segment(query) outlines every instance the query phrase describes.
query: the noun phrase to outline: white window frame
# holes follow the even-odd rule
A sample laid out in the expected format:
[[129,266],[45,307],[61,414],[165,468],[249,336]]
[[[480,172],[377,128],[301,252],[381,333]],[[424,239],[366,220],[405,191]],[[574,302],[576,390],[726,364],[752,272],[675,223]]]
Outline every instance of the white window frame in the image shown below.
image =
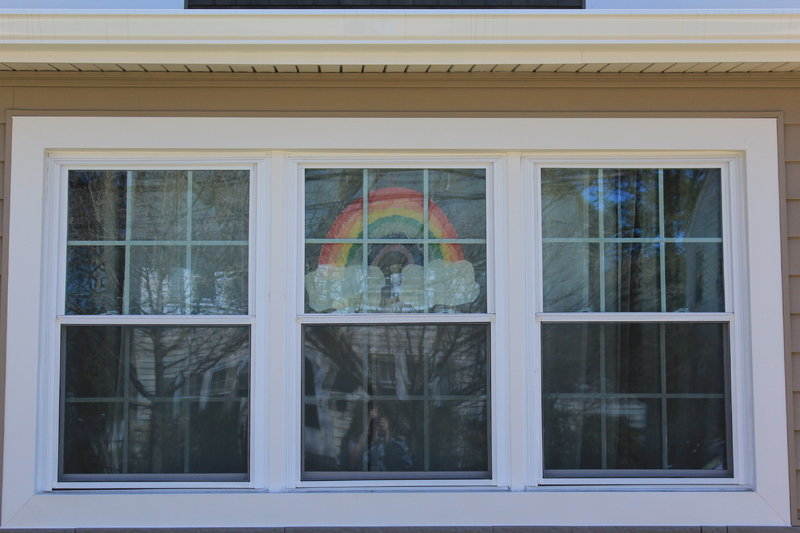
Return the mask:
[[[729,379],[731,417],[728,432],[732,437],[730,461],[733,473],[731,477],[698,477],[691,480],[692,484],[714,486],[748,486],[751,482],[752,458],[752,444],[745,431],[752,414],[746,401],[750,389],[746,366],[750,364],[746,328],[738,326],[748,322],[747,294],[742,289],[742,273],[746,270],[743,228],[740,217],[744,182],[742,154],[712,157],[675,154],[671,157],[644,157],[631,154],[626,157],[587,156],[576,153],[571,158],[525,157],[526,195],[536,215],[529,220],[531,234],[536,245],[531,247],[529,260],[533,266],[529,282],[534,288],[535,322],[529,333],[532,346],[541,346],[541,324],[562,322],[583,323],[625,322],[630,323],[691,323],[711,322],[726,323],[729,327],[730,348],[729,359]],[[541,169],[554,167],[582,169],[608,168],[621,169],[678,169],[715,168],[720,170],[721,188],[721,217],[725,310],[713,313],[675,312],[602,312],[580,313],[545,312],[543,308],[543,280]],[[687,485],[687,478],[647,476],[641,469],[626,477],[545,477],[543,470],[543,444],[532,449],[531,487],[544,486],[595,485],[672,486]],[[539,378],[533,385],[534,416],[537,422],[532,429],[541,443],[542,413],[542,382]],[[541,349],[532,353],[530,363],[534,369],[542,368]]]
[[[209,117],[77,117],[17,116],[12,118],[8,242],[8,306],[6,345],[6,398],[2,503],[2,527],[393,525],[547,524],[551,525],[732,524],[784,525],[790,523],[783,325],[777,119],[761,118],[235,118]],[[252,356],[254,386],[250,405],[260,405],[261,417],[251,416],[264,440],[252,447],[251,486],[235,490],[212,487],[167,491],[168,485],[130,492],[128,487],[57,491],[37,474],[49,468],[46,454],[48,410],[47,360],[54,357],[45,324],[52,319],[48,276],[47,183],[52,158],[65,157],[117,162],[154,156],[188,163],[234,157],[263,161],[256,202],[258,273],[255,337],[263,348]],[[533,450],[542,445],[537,439],[535,341],[527,333],[536,322],[535,288],[523,247],[534,217],[525,160],[571,160],[575,157],[682,161],[720,157],[738,161],[742,201],[736,222],[742,247],[740,279],[731,279],[752,313],[735,319],[743,334],[740,376],[747,384],[732,401],[742,404],[735,482],[719,485],[696,483],[606,486],[592,479],[588,485],[538,486]],[[299,411],[297,295],[299,290],[297,161],[319,157],[421,160],[476,158],[499,160],[494,187],[494,283],[493,394],[503,391],[492,406],[495,484],[488,486],[399,486],[389,482],[380,487],[306,487],[298,485]],[[747,452],[750,470],[743,471],[739,455]]]
[[[245,158],[232,156],[213,158],[201,157],[186,159],[167,158],[154,152],[121,158],[99,154],[92,159],[80,154],[50,153],[44,202],[53,208],[45,211],[44,242],[49,246],[45,253],[43,292],[44,297],[43,312],[49,311],[50,320],[43,321],[42,332],[47,341],[41,361],[41,382],[43,408],[42,443],[41,448],[44,459],[39,470],[38,486],[44,489],[127,488],[159,487],[168,488],[253,488],[252,456],[248,464],[248,481],[110,481],[62,481],[58,480],[61,385],[61,332],[64,325],[111,325],[120,326],[147,325],[217,325],[248,326],[251,332],[250,355],[250,418],[260,416],[261,406],[253,403],[254,381],[260,361],[254,361],[253,354],[266,348],[255,333],[259,323],[255,288],[266,284],[258,276],[258,266],[263,263],[256,238],[256,227],[258,184],[266,170],[264,158]],[[248,275],[248,313],[244,315],[71,315],[65,314],[67,264],[68,174],[70,170],[245,170],[250,172],[249,186]],[[250,430],[248,437],[250,450],[263,441],[263,434]]]
[[[298,489],[328,488],[427,487],[504,487],[507,483],[505,469],[499,472],[497,449],[506,445],[507,431],[501,431],[499,424],[504,423],[503,417],[494,416],[496,403],[503,401],[504,394],[498,394],[498,388],[504,381],[506,373],[505,359],[494,357],[498,350],[503,350],[504,342],[497,333],[498,323],[495,300],[496,265],[504,265],[503,255],[495,241],[494,213],[502,210],[503,193],[495,176],[505,174],[504,158],[495,156],[480,157],[475,155],[442,157],[420,156],[391,156],[377,157],[371,153],[340,155],[335,154],[310,156],[288,156],[289,173],[297,185],[296,212],[295,252],[288,254],[297,259],[297,274],[293,281],[294,305],[292,309],[296,320],[289,335],[291,349],[287,350],[287,367],[293,370],[295,377],[290,380],[288,397],[297,410],[289,418],[292,428],[290,434],[297,436],[286,443],[292,453],[288,462],[296,467],[287,486]],[[373,480],[302,480],[302,445],[301,409],[302,405],[302,326],[310,324],[352,325],[367,324],[410,324],[424,324],[471,323],[488,324],[490,328],[490,340],[488,365],[490,376],[490,400],[489,469],[492,477],[485,479],[448,479],[444,478]],[[423,169],[480,168],[486,170],[486,218],[487,308],[485,313],[457,314],[429,313],[373,313],[341,314],[305,313],[304,308],[304,265],[305,225],[305,170],[311,168],[406,169]]]

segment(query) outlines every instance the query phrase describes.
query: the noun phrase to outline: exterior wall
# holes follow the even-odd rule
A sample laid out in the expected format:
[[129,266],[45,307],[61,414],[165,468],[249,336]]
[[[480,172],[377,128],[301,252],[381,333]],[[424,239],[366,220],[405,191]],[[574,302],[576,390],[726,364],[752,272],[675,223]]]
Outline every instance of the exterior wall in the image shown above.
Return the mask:
[[[697,75],[531,74],[365,75],[222,74],[54,73],[0,73],[0,107],[6,110],[4,121],[14,114],[182,115],[257,116],[480,116],[493,117],[540,116],[765,116],[782,118],[784,158],[786,230],[785,258],[787,344],[793,352],[787,363],[790,430],[795,432],[789,447],[796,452],[789,462],[795,510],[800,477],[794,463],[800,463],[800,74]],[[0,128],[0,180],[8,149],[7,128]],[[8,313],[5,296],[7,261],[3,256],[1,313]],[[0,203],[8,191],[7,182],[0,189]],[[7,226],[7,213],[2,213],[3,227]],[[800,525],[799,514],[794,513],[795,525]]]

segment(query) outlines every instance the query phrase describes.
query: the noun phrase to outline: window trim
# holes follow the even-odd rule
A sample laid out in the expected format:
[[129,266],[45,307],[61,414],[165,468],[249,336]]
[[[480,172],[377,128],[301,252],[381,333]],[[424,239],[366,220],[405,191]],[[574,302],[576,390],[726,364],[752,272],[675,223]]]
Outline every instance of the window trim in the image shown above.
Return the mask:
[[[3,470],[3,527],[218,526],[297,525],[576,524],[575,508],[593,509],[593,525],[723,523],[782,525],[790,522],[783,323],[777,119],[767,118],[291,118],[14,116],[12,120],[8,235],[7,333],[5,440]],[[285,275],[296,276],[295,259],[259,249],[264,283],[270,281],[269,299],[261,299],[266,325],[260,332],[265,361],[256,372],[265,386],[253,392],[253,403],[261,405],[265,420],[263,447],[263,478],[254,480],[257,490],[145,491],[106,490],[46,492],[36,477],[42,465],[40,366],[48,354],[42,335],[46,256],[41,248],[46,210],[43,179],[48,159],[66,153],[109,159],[135,158],[145,153],[174,158],[225,156],[263,158],[263,187],[259,193],[258,225],[268,231],[268,248],[295,253],[297,244],[287,234],[287,207],[296,199],[288,155],[461,156],[488,155],[505,158],[502,210],[497,212],[497,256],[505,257],[506,271],[497,271],[498,317],[504,319],[495,336],[506,344],[494,349],[507,360],[507,398],[492,408],[506,418],[508,441],[498,452],[497,470],[507,472],[507,482],[496,488],[366,488],[359,491],[359,514],[340,512],[352,503],[352,490],[293,489],[286,461],[296,437],[285,430],[292,414],[285,395],[293,377],[285,362],[295,320],[286,311],[295,293],[286,293]],[[751,439],[755,468],[749,477],[752,483],[725,487],[694,486],[528,487],[530,459],[525,445],[540,446],[531,430],[531,381],[537,372],[525,362],[525,331],[535,318],[535,309],[516,284],[525,279],[524,252],[514,245],[525,238],[525,225],[516,222],[531,214],[524,204],[523,156],[562,158],[570,155],[629,157],[743,156],[741,236],[748,244],[741,281],[752,308],[745,345],[754,360],[746,402],[754,408],[743,432]],[[508,421],[511,409],[522,414],[523,423]],[[151,509],[146,517],[139,512],[143,505]],[[279,496],[265,492],[296,492]]]

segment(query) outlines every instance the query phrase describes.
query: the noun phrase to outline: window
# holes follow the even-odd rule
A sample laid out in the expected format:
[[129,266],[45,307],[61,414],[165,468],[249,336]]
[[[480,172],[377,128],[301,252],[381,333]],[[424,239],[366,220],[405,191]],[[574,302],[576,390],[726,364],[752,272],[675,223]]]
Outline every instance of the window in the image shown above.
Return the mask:
[[[64,304],[61,320],[61,372],[59,481],[190,479],[248,480],[249,454],[249,389],[250,345],[248,267],[250,171],[246,170],[106,170],[68,169]],[[239,316],[220,325],[213,317]]]
[[731,314],[726,312],[726,270],[723,213],[723,177],[721,168],[601,168],[541,166],[539,172],[541,199],[542,342],[543,469],[545,477],[731,477],[732,473],[729,364]]
[[[776,122],[772,119],[626,119],[87,117],[13,116],[9,205],[5,423],[2,502],[4,527],[297,526],[526,524],[575,525],[574,509],[592,509],[593,525],[721,523],[784,524],[789,520],[788,469]],[[359,513],[342,512],[357,501]]]
[[[305,313],[323,314],[325,322],[303,325],[304,386],[303,415],[303,480],[345,479],[490,478],[490,325],[487,308],[486,168],[305,168]],[[363,323],[363,314],[391,314],[394,319],[383,323]]]

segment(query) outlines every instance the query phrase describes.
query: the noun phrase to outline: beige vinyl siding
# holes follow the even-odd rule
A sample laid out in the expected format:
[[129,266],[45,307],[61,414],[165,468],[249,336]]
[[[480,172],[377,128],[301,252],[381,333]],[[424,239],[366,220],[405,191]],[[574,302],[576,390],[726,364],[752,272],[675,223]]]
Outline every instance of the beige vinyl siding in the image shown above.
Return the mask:
[[[524,73],[354,74],[275,74],[210,72],[0,72],[0,109],[20,114],[184,115],[257,116],[625,116],[755,116],[783,117],[784,139],[788,271],[786,291],[789,312],[787,337],[792,357],[787,357],[789,412],[788,424],[794,435],[789,450],[795,450],[788,474],[792,479],[792,504],[796,510],[800,476],[794,465],[800,464],[800,73],[724,74],[663,73],[659,74],[604,73],[592,74]],[[0,181],[5,168],[6,127],[0,128]],[[8,280],[3,276],[0,287],[0,313],[6,313],[5,289]],[[0,183],[0,220],[7,223],[1,204],[8,184]],[[4,381],[3,356],[0,352],[0,387]],[[0,325],[0,347],[4,345],[4,323]],[[7,270],[6,257],[2,256],[2,274]],[[800,525],[800,509],[795,514],[795,525]],[[0,240],[6,234],[0,226]]]

